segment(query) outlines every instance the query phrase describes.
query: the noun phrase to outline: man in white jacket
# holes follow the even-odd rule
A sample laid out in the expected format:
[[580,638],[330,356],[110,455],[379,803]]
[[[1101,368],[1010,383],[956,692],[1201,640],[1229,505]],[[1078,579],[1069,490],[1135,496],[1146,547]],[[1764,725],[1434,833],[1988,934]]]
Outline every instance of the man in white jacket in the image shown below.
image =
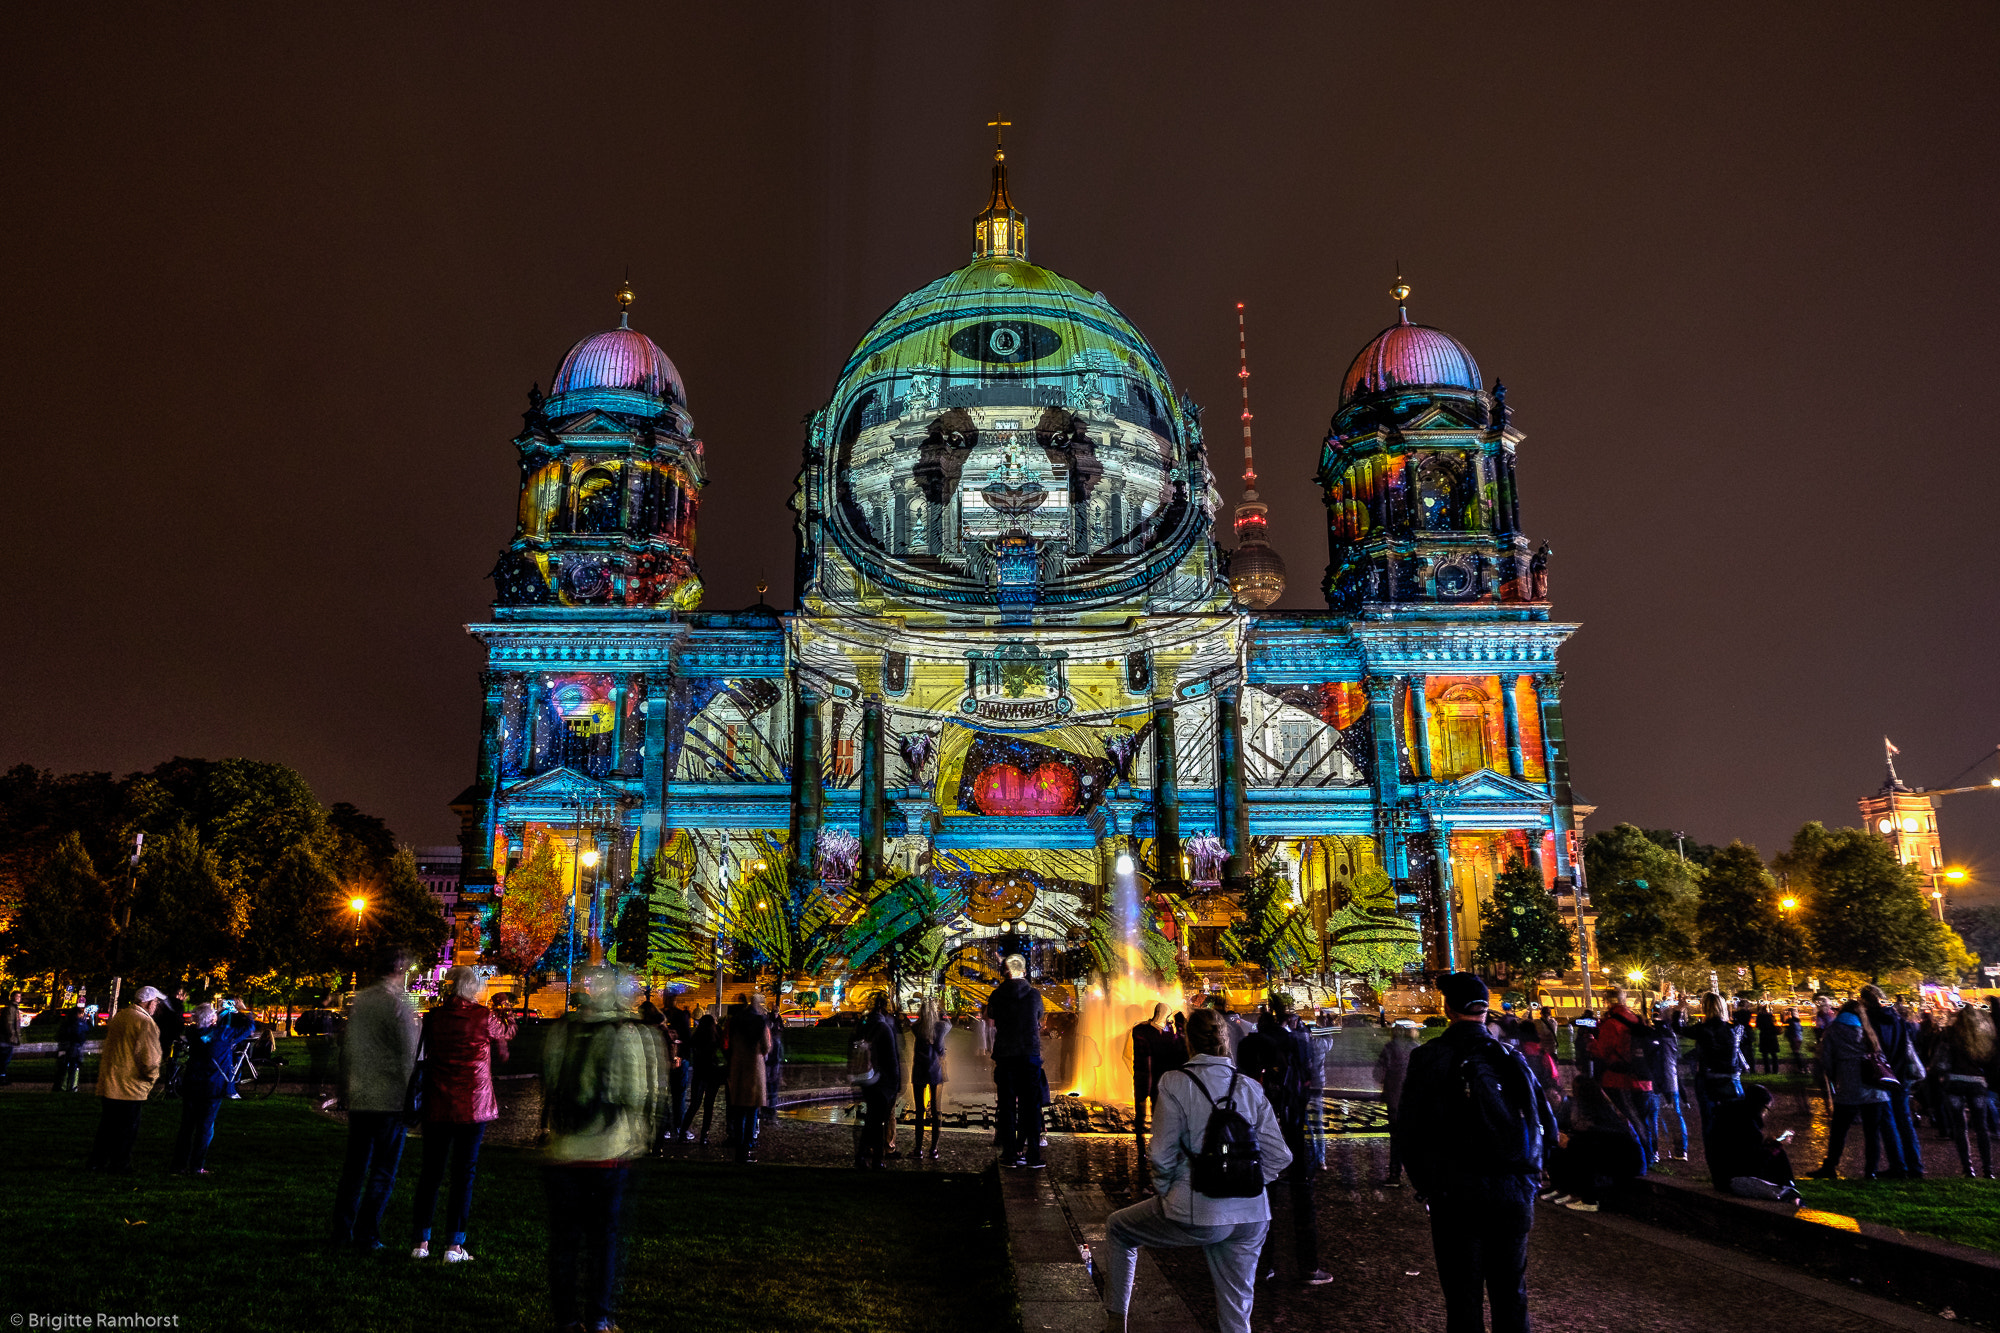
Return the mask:
[[1108,1220],[1102,1266],[1108,1330],[1118,1333],[1125,1329],[1139,1247],[1203,1247],[1214,1282],[1219,1333],[1248,1333],[1258,1259],[1271,1217],[1267,1192],[1240,1198],[1211,1198],[1193,1190],[1191,1162],[1200,1153],[1214,1103],[1230,1100],[1255,1134],[1266,1185],[1293,1160],[1273,1113],[1256,1081],[1238,1076],[1228,1056],[1222,1015],[1208,1008],[1191,1014],[1186,1032],[1191,1056],[1183,1069],[1162,1077],[1156,1095],[1150,1161],[1157,1194],[1112,1214]]

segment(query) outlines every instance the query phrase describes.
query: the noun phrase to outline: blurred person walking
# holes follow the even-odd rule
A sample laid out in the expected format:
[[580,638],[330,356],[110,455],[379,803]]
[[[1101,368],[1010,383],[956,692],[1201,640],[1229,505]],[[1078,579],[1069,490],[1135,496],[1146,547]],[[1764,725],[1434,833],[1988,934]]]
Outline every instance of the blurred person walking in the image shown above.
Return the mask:
[[659,1035],[632,1017],[639,986],[629,975],[609,967],[592,967],[579,976],[580,1004],[548,1032],[543,1054],[544,1113],[551,1315],[559,1329],[615,1330],[620,1271],[620,1233],[632,1159],[644,1155],[655,1140],[664,1079],[664,1047]]
[[1682,1049],[1677,1026],[1669,1026],[1663,1021],[1653,1027],[1657,1039],[1648,1048],[1649,1065],[1652,1072],[1655,1146],[1660,1156],[1670,1160],[1689,1160],[1689,1143],[1682,1103],[1681,1071]]
[[1545,1156],[1549,1183],[1539,1194],[1550,1202],[1584,1212],[1597,1211],[1607,1191],[1645,1171],[1638,1133],[1593,1077],[1579,1076],[1573,1082],[1571,1094],[1554,1117],[1558,1135]]
[[443,977],[444,1001],[423,1017],[420,1041],[422,1078],[422,1164],[412,1207],[413,1259],[430,1258],[432,1226],[438,1192],[449,1170],[450,1187],[445,1210],[445,1228],[451,1239],[442,1257],[447,1263],[473,1260],[465,1245],[474,1179],[485,1128],[499,1116],[493,1068],[507,1059],[513,1026],[481,1003],[487,983],[476,968],[457,965]]
[[1410,1058],[1417,1048],[1413,1025],[1399,1020],[1390,1030],[1389,1037],[1377,1059],[1376,1071],[1381,1087],[1386,1116],[1390,1132],[1388,1170],[1380,1185],[1401,1188],[1402,1162],[1398,1139],[1395,1130],[1408,1073]]
[[927,995],[923,1001],[913,1031],[911,1071],[912,1098],[915,1122],[915,1141],[913,1153],[923,1156],[923,1136],[927,1107],[931,1125],[930,1160],[938,1160],[941,1127],[942,1087],[946,1080],[944,1062],[946,1041],[951,1028],[949,1020],[941,1016],[936,999]]
[[1548,1146],[1557,1140],[1554,1118],[1526,1061],[1486,1035],[1483,1019],[1491,1001],[1487,986],[1476,974],[1452,973],[1439,984],[1449,1022],[1445,1033],[1413,1052],[1395,1132],[1414,1188],[1429,1210],[1434,1250],[1446,1306],[1446,1326],[1451,1333],[1482,1328],[1482,1292],[1490,1308],[1494,1333],[1525,1333],[1528,1327],[1525,1267],[1537,1189]]
[[97,1089],[102,1109],[96,1136],[84,1170],[131,1174],[140,1117],[161,1067],[162,1051],[159,1030],[152,1015],[166,1001],[162,993],[152,986],[142,986],[109,1023],[101,1045]]
[[1613,1003],[1600,1020],[1594,1044],[1594,1054],[1601,1068],[1599,1082],[1639,1136],[1648,1164],[1658,1160],[1658,1151],[1651,1063],[1651,1048],[1661,1035],[1647,1023],[1644,1017],[1629,1006],[1626,990],[1613,990]]
[[[1190,1015],[1186,1034],[1191,1054],[1179,1077],[1160,1080],[1148,1161],[1156,1193],[1109,1216],[1105,1228],[1103,1297],[1110,1331],[1125,1329],[1140,1248],[1202,1247],[1211,1272],[1219,1333],[1249,1333],[1258,1262],[1271,1216],[1266,1188],[1292,1160],[1274,1113],[1255,1080],[1242,1076],[1227,1056],[1227,1026],[1220,1012],[1201,1008]],[[1233,1157],[1250,1162],[1233,1173],[1218,1170],[1215,1149],[1226,1132],[1232,1136]]]
[[410,959],[401,947],[388,947],[375,956],[371,982],[354,996],[343,1046],[348,1132],[345,1156],[336,1188],[332,1238],[336,1245],[354,1245],[366,1254],[383,1250],[379,1226],[393,1188],[405,1140],[404,1112],[417,1054],[419,1019],[405,983]]
[[782,1087],[785,1052],[783,1019],[781,1013],[773,1012],[766,1016],[769,1044],[765,1060],[766,1101],[759,1111],[760,1120],[767,1126],[775,1122],[779,1093]]
[[725,1076],[728,1128],[734,1160],[741,1165],[753,1162],[761,1109],[767,1102],[768,1092],[766,1059],[771,1047],[770,1030],[761,1008],[760,998],[740,993],[729,1014],[725,1034],[726,1072]]

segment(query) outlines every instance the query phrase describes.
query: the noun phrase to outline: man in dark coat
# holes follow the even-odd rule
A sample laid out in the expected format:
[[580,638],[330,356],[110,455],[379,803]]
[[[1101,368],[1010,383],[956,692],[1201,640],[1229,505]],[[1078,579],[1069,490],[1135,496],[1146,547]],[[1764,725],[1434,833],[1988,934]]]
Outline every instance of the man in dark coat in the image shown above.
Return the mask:
[[1009,955],[1004,961],[1009,978],[990,994],[986,1008],[995,1026],[993,1051],[998,1105],[1001,1161],[1006,1165],[1040,1169],[1044,1166],[1041,1147],[1043,1077],[1041,1051],[1042,996],[1025,978],[1026,962],[1020,955]]
[[[1274,1113],[1292,1161],[1281,1178],[1289,1194],[1298,1278],[1306,1285],[1315,1286],[1333,1282],[1333,1275],[1320,1268],[1316,1212],[1313,1189],[1320,1163],[1307,1134],[1312,1095],[1314,1052],[1310,1037],[1296,1026],[1286,998],[1272,994],[1268,1012],[1260,1017],[1254,1032],[1243,1040],[1238,1052],[1238,1067],[1244,1075],[1258,1080]],[[1260,1279],[1275,1277],[1275,1262],[1267,1249],[1260,1261]],[[1275,1202],[1280,1180],[1269,1182],[1266,1189]]]
[[1133,1087],[1134,1127],[1142,1153],[1144,1149],[1147,1104],[1154,1092],[1160,1070],[1156,1070],[1154,1056],[1166,1035],[1162,1029],[1167,1006],[1162,1002],[1155,1004],[1151,1018],[1134,1025],[1130,1034]]
[[1490,1304],[1493,1333],[1525,1333],[1528,1328],[1525,1275],[1527,1241],[1533,1222],[1536,1189],[1547,1148],[1556,1138],[1556,1122],[1525,1059],[1488,1036],[1484,1021],[1490,998],[1485,982],[1470,973],[1453,973],[1440,986],[1450,1024],[1444,1034],[1413,1052],[1393,1135],[1414,1189],[1428,1207],[1439,1279],[1446,1302],[1448,1330],[1480,1329],[1482,1292]]

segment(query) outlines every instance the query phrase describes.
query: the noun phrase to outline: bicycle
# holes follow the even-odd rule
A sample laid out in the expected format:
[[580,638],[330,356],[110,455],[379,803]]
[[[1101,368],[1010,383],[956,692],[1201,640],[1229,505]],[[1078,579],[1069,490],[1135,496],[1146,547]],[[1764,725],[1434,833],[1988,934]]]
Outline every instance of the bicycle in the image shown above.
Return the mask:
[[240,1047],[232,1072],[232,1085],[237,1089],[239,1097],[244,1096],[244,1082],[249,1081],[248,1097],[268,1098],[275,1094],[280,1080],[283,1061],[274,1053],[265,1057],[261,1068],[252,1053],[254,1039]]
[[157,1101],[178,1097],[185,1064],[183,1043],[176,1041],[168,1055],[163,1061],[161,1070],[148,1093],[147,1101]]

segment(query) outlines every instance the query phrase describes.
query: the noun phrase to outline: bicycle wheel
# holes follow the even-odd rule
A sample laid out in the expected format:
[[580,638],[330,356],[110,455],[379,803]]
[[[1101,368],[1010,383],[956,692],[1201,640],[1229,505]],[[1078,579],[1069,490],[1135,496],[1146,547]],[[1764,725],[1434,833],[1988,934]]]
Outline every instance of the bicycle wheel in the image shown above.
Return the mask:
[[155,1081],[148,1093],[148,1101],[160,1101],[178,1096],[182,1068],[180,1062],[170,1062]]
[[276,1093],[282,1072],[282,1062],[275,1058],[269,1058],[263,1064],[254,1066],[253,1080],[248,1095],[259,1099],[268,1098]]

